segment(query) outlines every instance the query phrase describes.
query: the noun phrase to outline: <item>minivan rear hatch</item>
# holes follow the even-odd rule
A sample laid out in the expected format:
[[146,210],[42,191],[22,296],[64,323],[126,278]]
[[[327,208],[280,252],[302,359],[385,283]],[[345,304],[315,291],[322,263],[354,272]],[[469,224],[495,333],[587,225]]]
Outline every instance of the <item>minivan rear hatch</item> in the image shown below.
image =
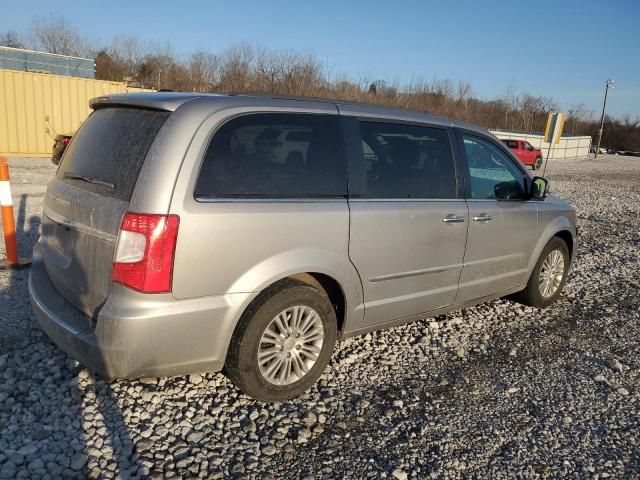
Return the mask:
[[148,152],[157,134],[171,112],[139,108],[107,106],[95,110],[76,133],[64,154],[55,178],[50,182],[44,201],[41,244],[44,264],[52,283],[64,298],[88,316],[95,318],[108,295],[111,283],[112,265],[117,237],[123,216],[127,210],[139,174]]

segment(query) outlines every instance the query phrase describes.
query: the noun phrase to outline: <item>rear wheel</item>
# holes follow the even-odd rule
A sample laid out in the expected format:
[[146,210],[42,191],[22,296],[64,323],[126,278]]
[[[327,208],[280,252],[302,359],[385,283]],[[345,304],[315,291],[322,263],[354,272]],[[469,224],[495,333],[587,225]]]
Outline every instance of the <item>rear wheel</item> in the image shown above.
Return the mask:
[[570,259],[568,247],[564,241],[557,237],[553,237],[543,250],[534,268],[526,288],[524,290],[513,295],[513,299],[521,303],[538,308],[545,308],[555,301],[559,296],[566,281]]
[[264,291],[247,310],[240,321],[231,341],[224,370],[235,385],[247,394],[259,400],[268,402],[288,400],[302,394],[317,381],[330,359],[336,341],[337,325],[335,312],[326,294],[307,284],[294,280],[287,279]]
[[535,161],[533,165],[532,169],[535,170],[539,169],[542,165],[542,158],[541,156],[537,156]]

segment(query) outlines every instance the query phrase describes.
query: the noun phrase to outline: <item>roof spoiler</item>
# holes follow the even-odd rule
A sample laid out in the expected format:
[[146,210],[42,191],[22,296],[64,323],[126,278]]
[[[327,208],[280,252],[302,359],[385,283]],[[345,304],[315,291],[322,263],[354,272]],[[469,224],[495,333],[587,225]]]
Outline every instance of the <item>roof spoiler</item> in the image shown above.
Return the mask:
[[89,107],[94,110],[102,108],[115,107],[125,107],[142,108],[165,111],[174,111],[181,105],[191,100],[203,96],[196,94],[190,94],[167,92],[151,92],[147,93],[117,94],[95,97],[89,101]]

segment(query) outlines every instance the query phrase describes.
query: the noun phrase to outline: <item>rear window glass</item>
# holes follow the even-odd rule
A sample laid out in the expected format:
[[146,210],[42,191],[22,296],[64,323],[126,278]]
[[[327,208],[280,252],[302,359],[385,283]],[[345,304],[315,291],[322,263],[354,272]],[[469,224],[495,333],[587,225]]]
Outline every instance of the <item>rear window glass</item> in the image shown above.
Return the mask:
[[513,140],[502,140],[503,143],[508,147],[513,149],[518,148],[518,146],[517,141]]
[[247,115],[235,118],[224,124],[215,134],[207,150],[196,186],[195,195],[202,197],[330,197],[346,196],[347,191],[346,164],[338,116],[306,114],[269,113]]
[[151,145],[170,112],[131,108],[103,108],[92,113],[75,135],[66,150],[57,173],[57,178],[80,188],[100,194],[127,201],[131,198],[132,192],[146,156]]

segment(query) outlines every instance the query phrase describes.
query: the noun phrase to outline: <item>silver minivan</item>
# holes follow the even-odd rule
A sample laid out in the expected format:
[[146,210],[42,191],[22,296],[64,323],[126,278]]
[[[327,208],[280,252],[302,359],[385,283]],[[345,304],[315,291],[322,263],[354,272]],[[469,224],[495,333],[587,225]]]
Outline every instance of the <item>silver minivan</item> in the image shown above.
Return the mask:
[[232,95],[151,93],[100,97],[90,102],[93,111],[71,141],[47,190],[42,217],[42,234],[35,248],[29,286],[32,303],[41,326],[56,344],[88,367],[109,377],[149,377],[222,370],[242,391],[265,402],[293,398],[312,386],[327,365],[337,340],[506,296],[542,309],[558,298],[574,258],[576,247],[575,210],[548,192],[547,181],[531,175],[501,142],[483,128],[447,119],[399,110],[324,100]]

